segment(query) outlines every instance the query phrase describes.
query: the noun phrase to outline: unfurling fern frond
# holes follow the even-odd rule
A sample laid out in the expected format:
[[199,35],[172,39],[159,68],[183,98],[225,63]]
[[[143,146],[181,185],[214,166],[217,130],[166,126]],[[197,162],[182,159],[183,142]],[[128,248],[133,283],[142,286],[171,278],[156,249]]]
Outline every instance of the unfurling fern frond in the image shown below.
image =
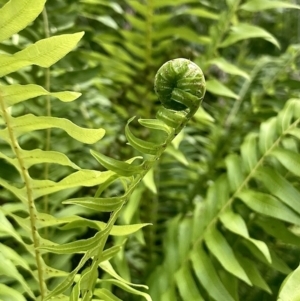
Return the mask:
[[[74,253],[85,253],[81,263],[72,273],[72,276],[65,279],[48,297],[51,297],[63,292],[66,288],[70,286],[72,280],[87,259],[93,257],[93,261],[90,267],[85,270],[73,291],[77,290],[81,291],[82,297],[89,301],[95,291],[96,296],[101,290],[95,281],[98,266],[102,267],[107,258],[107,251],[113,256],[115,252],[109,252],[110,249],[103,250],[109,235],[113,232],[115,221],[119,215],[122,208],[129,200],[136,187],[146,174],[159,159],[166,148],[195,112],[199,106],[205,94],[205,82],[201,69],[196,65],[185,59],[176,59],[165,64],[158,72],[157,78],[165,76],[164,69],[166,67],[174,73],[167,75],[172,77],[172,88],[165,91],[165,83],[160,80],[156,80],[156,90],[159,98],[163,97],[162,106],[167,110],[168,116],[172,118],[173,123],[164,123],[163,114],[158,116],[159,119],[138,119],[139,123],[150,130],[160,131],[166,134],[162,140],[158,142],[145,141],[135,136],[129,128],[129,124],[134,118],[129,119],[125,129],[125,134],[128,141],[133,148],[144,155],[144,159],[142,163],[138,165],[133,165],[134,158],[126,162],[116,160],[108,157],[95,151],[91,152],[97,161],[111,172],[116,173],[111,177],[112,181],[109,184],[116,180],[122,180],[124,192],[124,195],[109,198],[101,197],[102,190],[101,185],[94,198],[84,198],[70,199],[64,202],[66,204],[74,204],[97,211],[112,212],[108,222],[103,229],[90,239],[62,245],[44,246],[42,248],[51,252],[63,254]],[[181,109],[185,114],[183,119],[175,123],[172,117],[177,115],[178,106],[182,106]],[[184,98],[173,97],[173,90],[178,90],[177,86],[181,88]],[[119,277],[112,282],[122,287],[126,284],[125,280]],[[128,291],[134,294],[141,295],[150,301],[150,296],[138,291]],[[179,84],[180,80],[183,80],[187,78],[186,86]],[[169,104],[165,106],[166,97],[169,97]],[[137,230],[146,224],[134,228]],[[82,287],[82,281],[88,284]],[[116,231],[119,235],[123,235],[120,231]]]
[[[300,156],[298,147],[300,136],[300,99],[291,99],[286,104],[282,111],[275,117],[262,123],[258,133],[249,133],[241,147],[240,154],[232,154],[227,156],[225,160],[227,172],[222,175],[209,187],[205,200],[198,202],[192,215],[174,219],[169,222],[168,233],[166,240],[166,256],[163,266],[156,271],[165,285],[160,288],[151,282],[150,286],[152,290],[151,295],[158,300],[206,300],[210,297],[216,300],[236,300],[241,281],[250,286],[255,286],[270,293],[270,288],[260,273],[262,265],[286,274],[291,271],[284,259],[276,253],[276,248],[270,248],[265,242],[264,236],[272,236],[274,240],[299,245],[300,239],[286,225],[300,225],[300,214],[299,169]],[[261,235],[250,237],[254,226],[262,229]],[[175,278],[171,277],[175,273]]]

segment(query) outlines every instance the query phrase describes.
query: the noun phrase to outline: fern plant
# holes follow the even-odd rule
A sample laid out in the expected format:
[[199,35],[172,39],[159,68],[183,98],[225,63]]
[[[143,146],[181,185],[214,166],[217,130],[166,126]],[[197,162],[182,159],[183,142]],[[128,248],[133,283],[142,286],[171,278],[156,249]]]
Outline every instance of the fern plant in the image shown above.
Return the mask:
[[[91,144],[99,141],[104,135],[104,129],[85,129],[77,126],[67,119],[52,116],[48,109],[49,116],[37,116],[33,114],[16,114],[18,104],[43,95],[54,97],[66,102],[75,100],[81,94],[69,91],[51,92],[36,84],[20,85],[22,84],[1,85],[1,117],[4,125],[0,135],[7,145],[7,151],[1,153],[1,158],[8,164],[15,167],[20,176],[19,182],[0,179],[1,186],[11,193],[11,201],[7,200],[1,207],[1,214],[3,238],[8,237],[13,238],[15,242],[22,250],[21,254],[16,253],[10,244],[1,244],[1,255],[6,263],[2,270],[1,296],[5,301],[12,297],[15,300],[26,300],[17,289],[19,283],[26,298],[42,300],[56,299],[65,300],[90,300],[98,297],[102,300],[119,300],[113,293],[101,285],[106,283],[116,285],[129,292],[151,300],[150,295],[133,288],[132,284],[118,276],[108,260],[119,252],[123,245],[105,246],[109,235],[128,236],[147,224],[120,226],[114,225],[123,207],[140,181],[160,157],[162,153],[198,109],[205,92],[205,83],[201,69],[190,61],[183,59],[167,62],[157,73],[155,89],[162,103],[156,119],[138,119],[141,125],[158,133],[159,141],[153,142],[146,142],[134,136],[128,125],[133,119],[129,120],[125,129],[126,136],[130,144],[145,156],[143,162],[139,165],[131,164],[137,157],[132,158],[126,162],[118,161],[95,151],[91,153],[108,171],[103,172],[81,168],[70,160],[66,155],[58,151],[44,150],[38,148],[26,149],[22,146],[22,140],[35,131],[52,128],[60,128],[77,141]],[[9,74],[28,66],[35,65],[48,68],[72,50],[83,35],[82,33],[50,37],[39,41],[12,55],[2,54],[1,75],[7,79]],[[48,201],[40,198],[53,193],[80,186],[93,186],[100,185],[95,197],[71,198],[62,203],[80,206],[98,212],[112,212],[106,223],[74,215],[59,217],[43,211],[41,200]],[[45,1],[40,1],[35,10],[30,9],[34,2],[22,3],[18,0],[7,2],[0,12],[5,20],[2,40],[9,37],[23,28],[38,16],[44,8]],[[42,230],[61,225],[66,229],[88,227],[96,230],[96,234],[89,238],[66,243],[61,243],[47,231]],[[31,175],[30,168],[36,164],[54,164],[75,168],[75,171],[57,181],[46,179],[36,179]],[[51,264],[49,253],[62,254],[84,254],[71,272],[54,268]],[[122,182],[124,194],[116,197],[100,197],[104,190],[116,181]],[[18,16],[23,23],[17,27],[14,23],[14,7],[19,7]],[[98,279],[98,267],[113,277],[109,279]],[[21,272],[15,266],[19,265],[25,269],[31,280],[25,280]],[[64,293],[75,283],[69,295]],[[6,269],[11,270],[8,274],[3,273]],[[61,281],[52,279],[66,277]],[[90,267],[85,265],[91,260]],[[55,286],[50,292],[48,288]]]
[[[180,249],[183,244],[175,241],[173,245],[164,237],[169,228],[187,229],[189,224],[181,225],[181,220],[195,215],[195,204],[206,199],[207,191],[213,182],[223,175],[226,168],[225,158],[232,153],[240,153],[240,146],[249,132],[257,135],[262,122],[277,115],[290,97],[299,98],[299,84],[297,68],[299,57],[296,44],[292,46],[280,55],[280,28],[283,8],[299,9],[299,5],[280,1],[191,1],[178,1],[174,3],[170,1],[125,1],[121,4],[112,1],[107,5],[90,0],[85,0],[81,10],[87,18],[86,26],[90,24],[90,33],[96,33],[90,46],[95,51],[83,50],[82,55],[89,59],[92,66],[100,59],[99,76],[106,79],[105,90],[121,119],[126,120],[134,110],[143,116],[151,116],[156,109],[155,96],[146,85],[161,62],[179,54],[189,58],[202,66],[207,79],[207,95],[203,110],[199,110],[187,127],[166,151],[159,163],[143,181],[143,185],[132,197],[133,202],[124,211],[123,221],[148,222],[150,217],[154,226],[143,229],[144,237],[139,236],[129,240],[123,256],[114,259],[115,267],[125,277],[139,280],[147,278],[153,299],[160,301],[169,282],[164,280],[173,278],[176,267],[174,259],[167,259],[171,248]],[[258,269],[275,294],[283,277],[260,264]],[[256,300],[264,293],[241,283],[239,293],[241,299]],[[267,244],[275,239],[262,233],[258,226],[247,223],[250,234],[261,238]],[[288,263],[294,265],[297,258],[290,249]],[[270,248],[280,253],[283,247],[276,241]],[[175,284],[172,298],[182,299]],[[121,261],[125,258],[129,258],[133,272]],[[124,149],[111,151],[122,157]],[[261,57],[264,51],[278,56]],[[222,233],[228,238],[231,244],[231,231]],[[101,24],[99,32],[94,30],[96,21]],[[218,269],[222,280],[225,276],[224,269]],[[112,81],[119,88],[110,90]],[[205,299],[212,298],[200,289]],[[111,14],[115,23],[109,22]],[[124,113],[123,107],[125,100],[127,105]],[[94,11],[103,17],[98,19]],[[170,295],[166,295],[165,300],[170,300]],[[166,283],[166,287],[161,287],[161,283]],[[200,281],[193,279],[198,286]],[[174,221],[165,223],[174,217]],[[286,273],[288,268],[280,270]],[[162,251],[161,244],[166,245]],[[282,44],[283,50],[287,46]]]
[[[209,187],[205,200],[197,203],[192,216],[186,216],[178,217],[170,222],[166,243],[165,263],[156,271],[164,281],[165,287],[159,288],[155,286],[156,290],[152,292],[153,298],[161,296],[161,300],[170,300],[176,298],[176,287],[183,300],[206,300],[211,297],[216,300],[238,300],[238,283],[241,281],[251,286],[256,286],[270,293],[271,291],[264,279],[260,276],[258,260],[264,264],[283,273],[291,271],[283,259],[274,252],[274,248],[267,245],[262,237],[270,235],[287,243],[299,245],[299,238],[287,227],[286,223],[299,225],[299,194],[297,182],[299,175],[299,151],[291,145],[299,140],[299,99],[291,99],[286,104],[283,110],[277,116],[261,124],[260,130],[256,133],[249,133],[241,147],[240,154],[231,154],[225,158],[227,172],[223,174]],[[252,238],[248,231],[254,227],[258,227],[263,230],[262,234]],[[170,275],[175,274],[175,278]],[[150,286],[153,290],[154,285]]]
[[[46,299],[63,300],[93,299],[114,300],[261,300],[274,300],[283,277],[297,267],[299,241],[298,234],[299,212],[296,200],[299,196],[298,173],[299,149],[299,46],[293,45],[280,54],[279,43],[282,8],[300,8],[288,1],[229,0],[225,1],[129,1],[105,1],[83,0],[78,3],[49,1],[41,16],[45,1],[20,1],[14,0],[2,7],[1,68],[1,158],[0,162],[1,196],[1,255],[2,260],[0,296],[4,300]],[[205,111],[179,93],[173,100],[164,100],[166,108],[162,107],[152,91],[154,74],[162,62],[177,57],[187,57],[202,66],[207,80]],[[298,274],[296,269],[278,295],[282,300],[288,300],[290,288],[296,286]],[[174,71],[169,65],[159,82],[169,87],[168,75]],[[184,131],[180,131],[193,112],[173,111],[187,107],[196,112]],[[127,121],[132,115],[142,116],[138,124],[130,118],[131,128]],[[92,158],[83,143],[93,144]],[[260,57],[264,49],[277,56]],[[73,101],[81,95],[77,92],[61,91],[67,89],[84,92],[79,101]],[[150,296],[143,291],[146,280],[150,288]],[[81,38],[80,49],[70,53]],[[29,27],[15,34],[33,21],[34,31]],[[99,172],[96,159],[106,170]],[[113,225],[119,215],[122,226]],[[123,147],[127,139],[134,148]],[[69,121],[74,121],[87,129],[77,127]],[[69,34],[75,29],[86,33]],[[158,110],[157,119],[150,119]],[[50,38],[51,32],[56,32],[57,36]],[[278,25],[273,26],[273,17]],[[142,228],[150,223],[154,226]]]

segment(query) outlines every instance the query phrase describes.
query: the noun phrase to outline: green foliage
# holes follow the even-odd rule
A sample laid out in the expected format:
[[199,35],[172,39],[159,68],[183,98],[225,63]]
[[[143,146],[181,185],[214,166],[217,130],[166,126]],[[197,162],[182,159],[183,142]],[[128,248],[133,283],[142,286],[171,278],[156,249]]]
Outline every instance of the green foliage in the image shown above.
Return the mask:
[[[285,300],[297,300],[297,279],[300,241],[299,236],[299,185],[300,55],[298,17],[300,5],[292,1],[247,0],[207,1],[179,0],[116,1],[112,0],[48,1],[44,10],[45,1],[1,1],[0,66],[1,81],[0,156],[0,256],[3,263],[0,269],[0,300],[6,300],[132,300]],[[203,108],[193,107],[194,99],[181,88],[194,89],[190,79],[182,81],[166,107],[161,106],[154,92],[155,73],[163,63],[178,57],[184,57],[201,66],[206,79],[206,95]],[[178,69],[171,64],[158,78],[165,94],[178,83],[174,72],[187,65],[186,61]]]

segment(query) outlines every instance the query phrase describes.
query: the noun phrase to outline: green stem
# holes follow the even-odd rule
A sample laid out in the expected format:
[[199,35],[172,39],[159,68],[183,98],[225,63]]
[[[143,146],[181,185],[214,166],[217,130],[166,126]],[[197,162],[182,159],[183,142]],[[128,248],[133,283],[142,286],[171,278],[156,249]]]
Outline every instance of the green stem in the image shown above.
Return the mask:
[[[47,12],[45,6],[42,13],[43,18],[44,30],[45,37],[48,38],[50,37],[50,33],[48,17]],[[50,149],[51,137],[51,128],[47,128],[49,129],[46,129],[46,135],[45,148],[44,146],[45,151],[49,151]],[[50,69],[46,67],[45,72],[45,89],[50,92]],[[48,94],[46,97],[46,116],[51,116],[51,102],[50,97]],[[43,196],[44,212],[48,214],[49,208],[49,204],[48,195]],[[45,162],[44,169],[44,179],[47,180],[49,176],[49,164]],[[48,237],[48,228],[47,226],[44,230],[45,239],[46,238]]]
[[122,208],[126,203],[129,199],[134,190],[147,173],[154,165],[158,161],[165,149],[167,145],[169,145],[176,136],[174,128],[162,145],[164,145],[158,150],[157,154],[150,159],[149,160],[145,160],[144,165],[144,170],[139,174],[135,177],[129,185],[128,189],[124,195],[124,201],[112,214],[104,230],[101,230],[108,232],[104,236],[98,251],[98,255],[94,257],[91,265],[91,269],[89,273],[90,276],[88,280],[89,285],[81,301],[90,301],[93,295],[94,285],[95,282],[92,275],[96,275],[98,267],[101,262],[102,258],[102,253],[106,242],[109,236],[111,230],[115,222],[119,216],[120,212]]
[[35,255],[35,257],[37,268],[37,274],[39,282],[39,287],[41,296],[41,300],[43,300],[45,296],[47,290],[44,278],[43,259],[41,255],[39,250],[40,242],[40,237],[36,227],[37,210],[36,209],[33,196],[31,184],[31,178],[24,162],[21,154],[22,150],[20,146],[16,137],[15,137],[11,123],[12,118],[4,104],[1,97],[0,99],[0,104],[2,112],[2,116],[7,128],[13,152],[18,161],[19,168],[20,174],[23,180],[25,187],[27,196],[29,216],[30,219],[31,233]]
[[247,93],[253,81],[256,77],[258,73],[268,62],[268,60],[263,60],[256,65],[251,73],[250,79],[245,80],[243,85],[240,91],[238,99],[236,100],[227,117],[225,122],[225,126],[228,130],[230,128],[238,112]]

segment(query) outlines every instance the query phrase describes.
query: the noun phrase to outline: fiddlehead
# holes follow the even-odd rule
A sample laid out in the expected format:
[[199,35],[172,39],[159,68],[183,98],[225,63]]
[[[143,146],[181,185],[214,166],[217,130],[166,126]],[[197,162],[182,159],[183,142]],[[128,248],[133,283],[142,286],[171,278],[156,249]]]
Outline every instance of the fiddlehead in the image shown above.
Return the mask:
[[181,58],[166,62],[160,69],[159,69],[155,77],[155,91],[159,98],[162,104],[162,108],[157,112],[156,118],[163,121],[169,126],[176,129],[179,132],[186,123],[195,113],[199,107],[205,95],[205,79],[202,70],[195,64],[189,60]]

